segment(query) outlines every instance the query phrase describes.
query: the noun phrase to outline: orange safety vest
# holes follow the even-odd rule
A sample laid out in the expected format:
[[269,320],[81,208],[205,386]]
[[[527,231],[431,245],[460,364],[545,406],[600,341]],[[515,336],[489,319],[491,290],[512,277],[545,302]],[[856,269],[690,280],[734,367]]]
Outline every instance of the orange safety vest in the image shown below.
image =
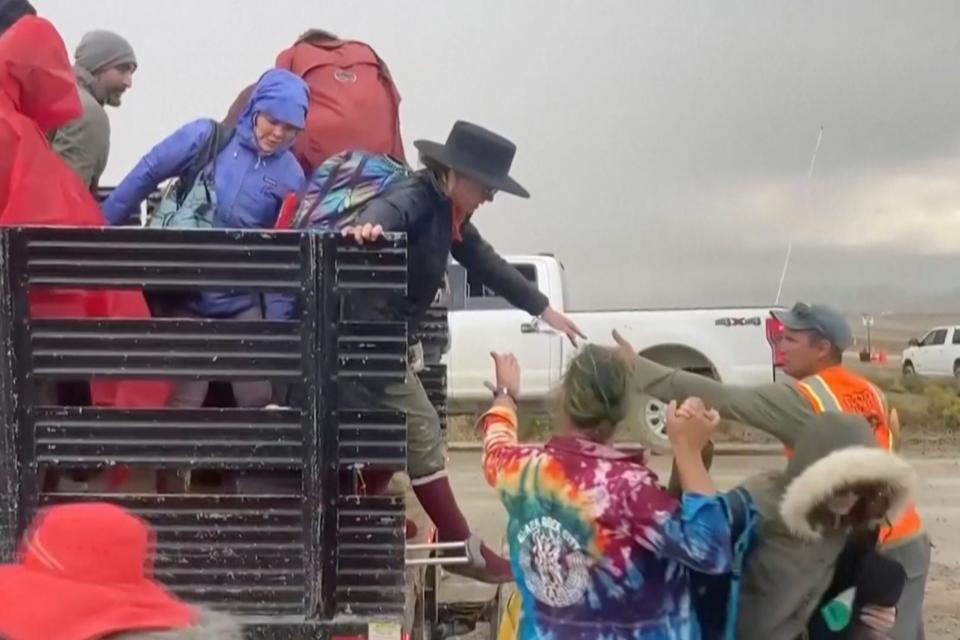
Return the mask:
[[[797,388],[810,403],[816,413],[835,412],[858,414],[866,418],[873,428],[877,442],[889,451],[894,451],[894,438],[890,426],[889,417],[886,413],[882,393],[875,385],[841,366],[835,366],[825,370],[798,383]],[[921,532],[922,524],[915,505],[911,502],[899,519],[890,526],[883,527],[880,532],[880,545],[886,545],[912,536]],[[789,458],[793,453],[788,449],[787,454]]]

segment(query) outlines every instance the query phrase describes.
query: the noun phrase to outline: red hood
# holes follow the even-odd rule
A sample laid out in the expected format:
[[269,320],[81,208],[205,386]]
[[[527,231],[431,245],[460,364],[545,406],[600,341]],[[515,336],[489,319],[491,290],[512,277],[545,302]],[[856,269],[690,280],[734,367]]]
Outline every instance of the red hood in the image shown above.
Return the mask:
[[81,116],[82,109],[76,86],[76,81],[63,40],[53,25],[45,19],[34,16],[24,16],[0,37],[0,104],[6,102],[16,111],[36,122],[42,131],[50,131]]

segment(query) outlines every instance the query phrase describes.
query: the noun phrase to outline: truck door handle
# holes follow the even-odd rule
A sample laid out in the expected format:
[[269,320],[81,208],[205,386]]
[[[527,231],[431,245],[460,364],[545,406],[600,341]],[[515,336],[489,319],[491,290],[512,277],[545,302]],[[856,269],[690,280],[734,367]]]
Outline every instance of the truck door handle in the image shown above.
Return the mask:
[[522,324],[520,328],[522,334],[541,334],[556,335],[556,332],[548,326],[545,326],[543,322],[538,318],[532,318],[529,322]]

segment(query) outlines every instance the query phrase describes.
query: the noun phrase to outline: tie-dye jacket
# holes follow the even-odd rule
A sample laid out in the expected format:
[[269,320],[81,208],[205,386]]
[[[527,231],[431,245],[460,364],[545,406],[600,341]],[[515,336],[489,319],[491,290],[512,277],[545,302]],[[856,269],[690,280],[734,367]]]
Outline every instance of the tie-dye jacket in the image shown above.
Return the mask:
[[568,640],[624,639],[643,640],[699,640],[700,631],[691,598],[690,570],[717,575],[731,570],[730,528],[719,498],[687,493],[679,503],[658,484],[656,475],[646,467],[644,454],[631,455],[575,437],[553,437],[544,447],[518,446],[516,414],[498,405],[480,419],[484,429],[483,469],[487,482],[497,489],[508,514],[508,534],[511,562],[523,603],[518,635],[521,639]]

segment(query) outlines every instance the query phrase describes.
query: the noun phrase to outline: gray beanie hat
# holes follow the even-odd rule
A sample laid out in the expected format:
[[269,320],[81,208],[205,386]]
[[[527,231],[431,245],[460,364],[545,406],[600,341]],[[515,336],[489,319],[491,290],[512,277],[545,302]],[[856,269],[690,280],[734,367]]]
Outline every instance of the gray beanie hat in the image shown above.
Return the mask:
[[75,52],[75,60],[76,64],[94,75],[110,68],[125,64],[131,64],[136,66],[137,62],[134,52],[128,41],[119,35],[109,31],[97,30],[86,33],[83,37]]

